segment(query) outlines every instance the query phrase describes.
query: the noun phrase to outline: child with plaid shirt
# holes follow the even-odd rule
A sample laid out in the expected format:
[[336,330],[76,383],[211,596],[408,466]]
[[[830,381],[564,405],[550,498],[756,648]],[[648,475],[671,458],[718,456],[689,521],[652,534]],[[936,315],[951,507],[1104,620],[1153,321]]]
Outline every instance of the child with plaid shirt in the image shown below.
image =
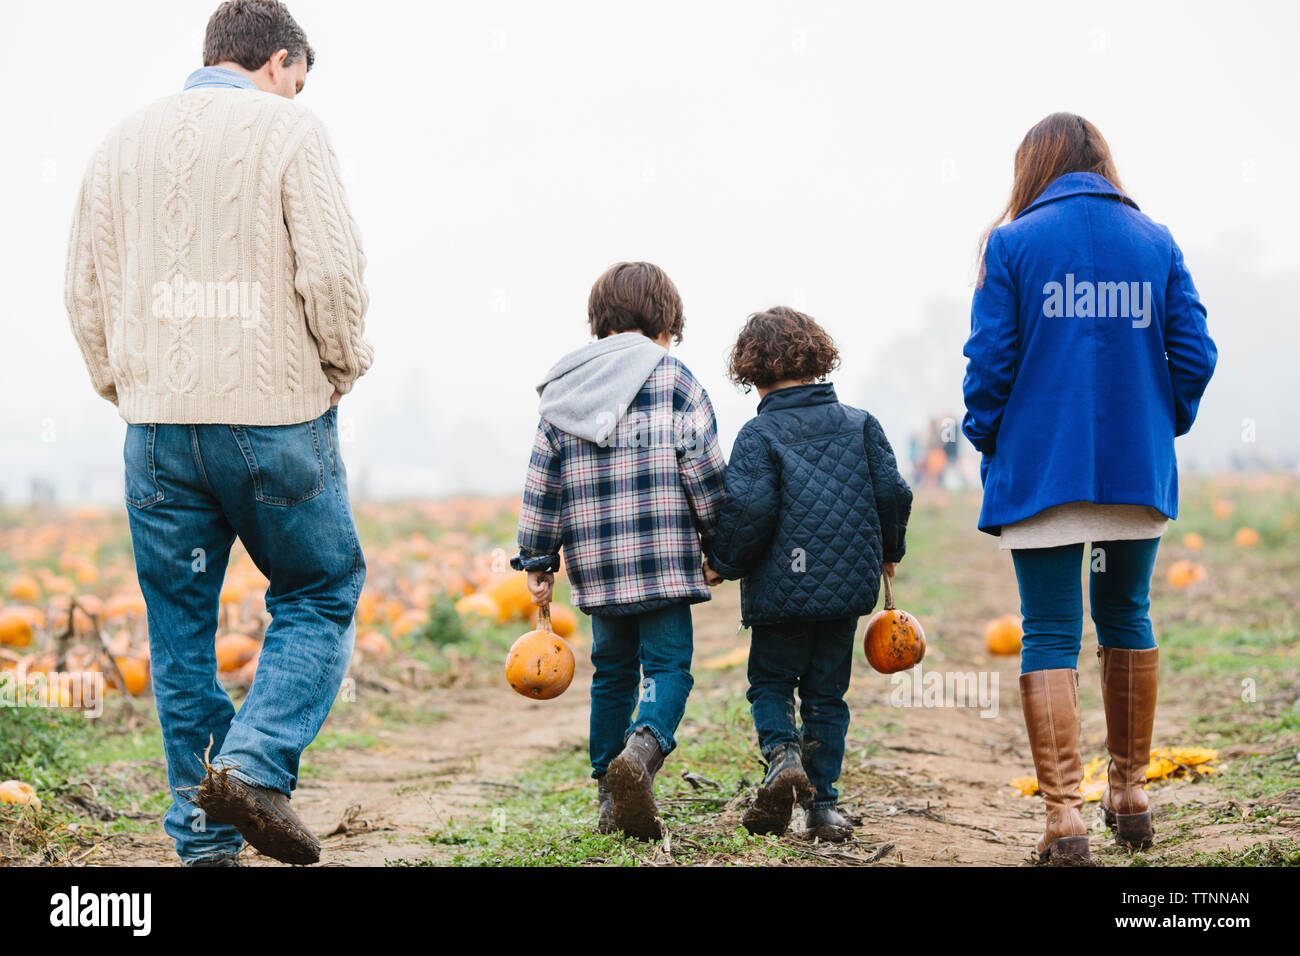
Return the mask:
[[595,341],[559,360],[539,387],[541,414],[526,478],[514,568],[526,571],[535,604],[549,605],[562,548],[574,602],[593,618],[592,675],[589,755],[599,794],[598,830],[654,839],[662,833],[652,788],[655,774],[676,744],[674,736],[692,686],[693,631],[690,604],[709,600],[708,584],[721,581],[702,561],[711,544],[724,490],[725,461],[718,446],[714,413],[706,392],[689,370],[666,350],[682,337],[683,313],[680,295],[664,272],[650,263],[616,264],[597,280],[589,297],[588,318]]

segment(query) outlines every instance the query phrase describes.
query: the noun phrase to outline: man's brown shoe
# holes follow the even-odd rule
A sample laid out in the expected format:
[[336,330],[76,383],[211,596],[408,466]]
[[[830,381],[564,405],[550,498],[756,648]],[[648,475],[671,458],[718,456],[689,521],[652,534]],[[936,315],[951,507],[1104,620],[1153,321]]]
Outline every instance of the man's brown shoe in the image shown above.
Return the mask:
[[208,773],[198,787],[192,800],[212,821],[232,825],[248,843],[264,854],[285,863],[304,865],[316,863],[320,857],[320,843],[291,808],[289,796],[279,791],[251,784],[219,768],[209,768]]

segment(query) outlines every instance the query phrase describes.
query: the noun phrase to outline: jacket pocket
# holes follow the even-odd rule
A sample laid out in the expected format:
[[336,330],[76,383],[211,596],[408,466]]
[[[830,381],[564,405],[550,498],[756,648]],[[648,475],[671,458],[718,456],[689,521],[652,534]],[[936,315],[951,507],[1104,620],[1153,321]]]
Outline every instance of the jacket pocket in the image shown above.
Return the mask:
[[302,503],[318,495],[324,488],[324,463],[321,451],[321,435],[317,427],[319,419],[298,424],[279,426],[230,426],[242,452],[251,477],[255,499],[263,504],[288,507]]
[[137,508],[146,508],[163,500],[164,495],[157,481],[155,459],[156,424],[128,424],[124,445],[125,499],[126,503]]

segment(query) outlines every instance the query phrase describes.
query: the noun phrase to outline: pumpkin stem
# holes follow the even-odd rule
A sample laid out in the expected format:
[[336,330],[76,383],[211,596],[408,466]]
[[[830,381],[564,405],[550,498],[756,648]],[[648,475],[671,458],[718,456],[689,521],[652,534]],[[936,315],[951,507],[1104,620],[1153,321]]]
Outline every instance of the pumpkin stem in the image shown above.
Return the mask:
[[548,632],[552,632],[552,625],[549,605],[539,606],[538,617],[538,629]]
[[885,610],[894,610],[895,606],[893,596],[890,575],[882,575],[884,587],[885,601]]

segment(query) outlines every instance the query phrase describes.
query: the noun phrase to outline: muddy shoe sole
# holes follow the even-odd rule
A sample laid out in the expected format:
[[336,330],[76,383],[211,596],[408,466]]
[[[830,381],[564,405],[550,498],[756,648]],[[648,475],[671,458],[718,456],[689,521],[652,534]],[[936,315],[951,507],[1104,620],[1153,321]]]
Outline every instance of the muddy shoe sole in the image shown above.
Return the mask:
[[1088,835],[1058,838],[1050,843],[1042,853],[1035,851],[1033,856],[1037,864],[1051,866],[1091,866]]
[[620,756],[610,763],[606,776],[613,798],[613,827],[638,839],[655,840],[662,836],[662,825],[653,796],[651,780],[645,770],[634,761]]
[[246,842],[263,854],[284,863],[307,865],[317,863],[320,857],[320,846],[311,834],[285,818],[272,807],[253,798],[251,789],[217,769],[208,774],[197,789],[193,801],[211,821],[233,825]]
[[1134,814],[1119,814],[1103,805],[1102,812],[1105,825],[1114,832],[1117,843],[1127,848],[1137,850],[1150,848],[1154,841],[1154,831],[1151,811],[1146,811]]
[[741,823],[752,835],[783,834],[789,826],[795,804],[806,802],[812,795],[811,784],[805,772],[798,767],[790,767],[779,774],[771,783],[760,787],[754,802],[747,810]]

